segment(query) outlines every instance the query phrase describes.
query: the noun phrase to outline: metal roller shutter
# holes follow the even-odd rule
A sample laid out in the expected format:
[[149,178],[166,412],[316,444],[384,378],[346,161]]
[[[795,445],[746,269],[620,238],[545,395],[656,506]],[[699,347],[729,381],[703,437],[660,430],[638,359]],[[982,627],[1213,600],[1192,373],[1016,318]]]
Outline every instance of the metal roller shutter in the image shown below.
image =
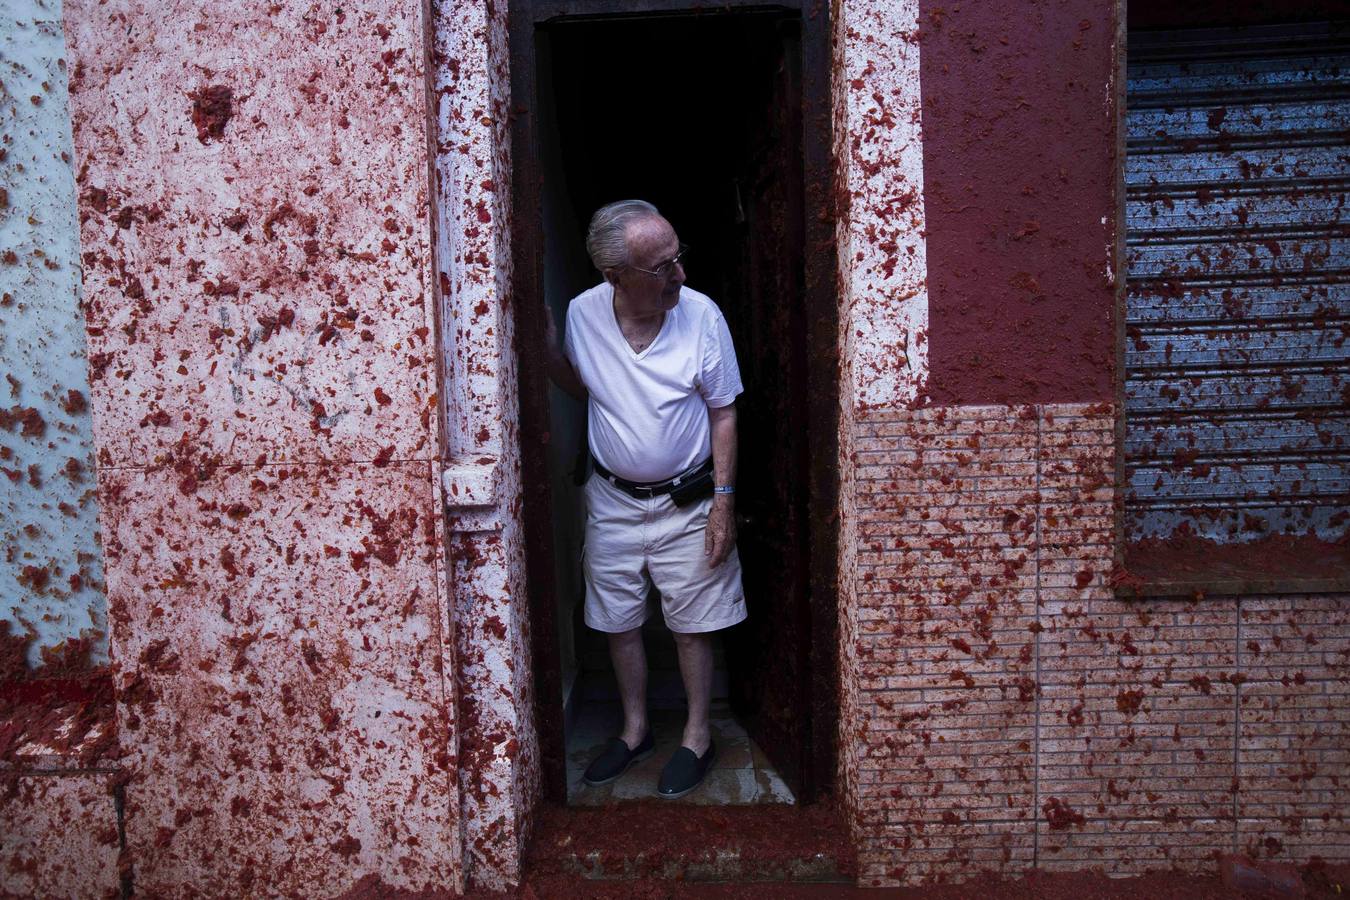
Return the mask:
[[1346,199],[1350,176],[1350,37],[1344,23],[1131,33],[1129,44],[1126,129],[1127,298],[1126,303],[1126,534],[1132,540],[1187,532],[1224,544],[1283,533],[1336,539],[1346,534],[1350,493],[1350,291],[1345,284],[1350,262]]

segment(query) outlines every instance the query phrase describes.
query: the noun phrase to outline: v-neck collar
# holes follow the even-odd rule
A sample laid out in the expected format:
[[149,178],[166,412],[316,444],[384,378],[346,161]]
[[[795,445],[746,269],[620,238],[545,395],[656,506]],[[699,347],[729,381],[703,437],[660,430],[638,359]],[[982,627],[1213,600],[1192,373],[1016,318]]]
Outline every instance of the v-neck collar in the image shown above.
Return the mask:
[[678,306],[664,312],[661,325],[656,334],[644,349],[640,352],[635,351],[622,331],[615,308],[616,287],[610,285],[609,317],[617,332],[620,341],[634,360],[640,360],[649,354],[665,332],[671,319],[671,315]]

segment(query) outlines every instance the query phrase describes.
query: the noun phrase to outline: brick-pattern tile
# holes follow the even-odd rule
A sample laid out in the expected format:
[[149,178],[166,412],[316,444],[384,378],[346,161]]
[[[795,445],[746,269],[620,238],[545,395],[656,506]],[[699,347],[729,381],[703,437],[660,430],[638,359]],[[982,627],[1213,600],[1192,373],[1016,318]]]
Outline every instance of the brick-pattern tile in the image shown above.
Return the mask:
[[[839,784],[846,795],[856,795],[861,780],[860,769],[866,743],[860,732],[872,712],[870,704],[862,694],[860,667],[857,657],[863,612],[858,605],[857,537],[859,525],[857,515],[843,515],[840,520],[839,551],[839,654],[840,702],[838,756]],[[845,466],[840,474],[840,501],[843,508],[853,510],[857,481],[857,467]],[[840,438],[840,454],[847,459],[854,453],[855,430],[849,420],[850,412],[846,415]],[[858,804],[843,804],[842,808],[853,838],[858,841],[865,833],[858,820]],[[885,616],[885,611],[871,611],[868,615]]]
[[120,896],[118,823],[112,784],[117,776],[108,773],[86,772],[8,776],[0,787],[0,895],[22,897],[77,898],[114,898]]
[[847,689],[842,758],[864,884],[959,879],[980,868],[1104,869],[1121,875],[1161,868],[1209,870],[1216,855],[1241,849],[1265,856],[1350,860],[1343,810],[1348,808],[1350,598],[1322,596],[1117,600],[1111,590],[1114,423],[1110,405],[872,410],[850,426],[851,514],[844,523],[852,581],[844,607],[841,657]]
[[1281,819],[1241,819],[1238,823],[1237,845],[1239,850],[1255,859],[1273,859],[1291,861],[1301,865],[1317,858],[1343,866],[1350,857],[1350,830],[1346,827],[1343,817],[1324,815],[1314,817],[1288,816]]
[[874,886],[922,882],[956,882],[979,872],[992,871],[1023,871],[1032,868],[1034,857],[1034,836],[1029,829],[1004,823],[951,825],[938,822],[890,826],[876,830],[858,845],[859,884]]
[[[1190,822],[1226,822],[1227,828],[1197,828],[1190,837],[1192,855],[1173,858],[1170,863],[1209,865],[1210,851],[1232,851],[1232,787],[1234,771],[1234,687],[1226,675],[1234,670],[1235,602],[1222,600],[1147,606],[1099,598],[1086,601],[1050,601],[1043,610],[1039,790],[1048,830],[1057,816],[1062,826],[1080,815],[1084,820],[1061,830],[1127,834],[1156,822],[1162,831],[1173,831]],[[1123,875],[1157,863],[1122,841],[1119,851],[1101,859],[1109,871]],[[1039,860],[1045,868],[1077,867],[1073,854],[1047,854]]]
[[1232,841],[1233,825],[1231,820],[1180,819],[1170,820],[1132,818],[1091,820],[1075,827],[1056,829],[1043,820],[1038,826],[1038,867],[1047,871],[1078,871],[1101,868],[1115,875],[1137,874],[1155,870],[1214,871],[1214,849]]
[[[1235,603],[1222,600],[1154,605],[1116,601],[1111,590],[1114,421],[1108,411],[1053,407],[1042,409],[1039,465],[1041,470],[1039,663],[1041,698],[1038,737],[1038,797],[1041,815],[1037,862],[1049,869],[1079,867],[1079,853],[1099,852],[1099,863],[1121,875],[1160,865],[1209,864],[1211,852],[1231,850],[1234,696],[1228,674],[1235,670]],[[1157,853],[1140,852],[1140,835],[1178,830],[1196,822],[1187,853],[1159,861]]]
[[1241,822],[1239,844],[1255,853],[1304,860],[1315,854],[1328,859],[1350,859],[1347,819],[1350,802],[1350,597],[1342,595],[1248,597],[1241,600],[1239,653],[1244,680],[1240,687],[1237,809]]
[[[1038,735],[1038,864],[1047,869],[1079,868],[1088,855],[1112,874],[1129,874],[1159,867],[1208,867],[1215,853],[1231,851],[1235,713],[1232,674],[1235,670],[1236,612],[1234,600],[1149,603],[1116,601],[1111,588],[1114,419],[1109,410],[1051,406],[1041,409],[1040,492],[1039,672],[1041,696]],[[1148,847],[1148,834],[1189,833],[1185,852],[1164,854]]]
[[1036,509],[1037,414],[1031,407],[1010,416],[1005,408],[943,409],[871,416],[856,428],[857,580],[851,652],[858,684],[861,721],[855,812],[862,835],[890,835],[862,853],[863,877],[883,883],[940,876],[950,866],[1013,870],[1030,864],[1034,821]]

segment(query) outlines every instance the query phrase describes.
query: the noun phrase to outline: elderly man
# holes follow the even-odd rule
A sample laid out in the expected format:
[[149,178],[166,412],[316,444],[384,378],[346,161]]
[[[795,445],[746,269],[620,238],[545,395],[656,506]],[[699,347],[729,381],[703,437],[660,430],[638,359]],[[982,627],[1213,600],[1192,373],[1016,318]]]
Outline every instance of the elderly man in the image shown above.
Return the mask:
[[607,633],[623,705],[623,729],[585,771],[586,783],[608,784],[655,750],[646,711],[647,666],[641,632],[649,589],[654,583],[661,595],[664,617],[675,638],[689,709],[681,743],[661,773],[657,794],[674,799],[689,792],[702,781],[716,754],[708,720],[713,667],[711,632],[734,625],[746,617],[739,560],[735,550],[734,491],[737,438],[734,400],[743,389],[729,331],[719,309],[708,297],[684,286],[683,248],[673,228],[650,203],[630,199],[597,210],[588,230],[587,249],[604,282],[572,299],[566,316],[565,346],[560,349],[551,315],[548,322],[549,370],[556,385],[589,403],[588,441],[595,468],[586,485],[587,519],[583,560],[586,585],[585,622],[590,627]]

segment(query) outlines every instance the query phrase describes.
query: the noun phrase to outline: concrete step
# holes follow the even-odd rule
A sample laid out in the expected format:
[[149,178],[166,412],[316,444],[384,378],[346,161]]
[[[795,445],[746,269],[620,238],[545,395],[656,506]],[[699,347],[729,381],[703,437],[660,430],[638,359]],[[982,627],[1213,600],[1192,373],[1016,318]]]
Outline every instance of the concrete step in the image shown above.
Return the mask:
[[528,862],[530,877],[567,876],[595,880],[653,880],[684,882],[773,882],[853,884],[855,865],[843,822],[830,802],[807,806],[696,806],[675,801],[623,802],[603,808],[547,807],[541,809]]

